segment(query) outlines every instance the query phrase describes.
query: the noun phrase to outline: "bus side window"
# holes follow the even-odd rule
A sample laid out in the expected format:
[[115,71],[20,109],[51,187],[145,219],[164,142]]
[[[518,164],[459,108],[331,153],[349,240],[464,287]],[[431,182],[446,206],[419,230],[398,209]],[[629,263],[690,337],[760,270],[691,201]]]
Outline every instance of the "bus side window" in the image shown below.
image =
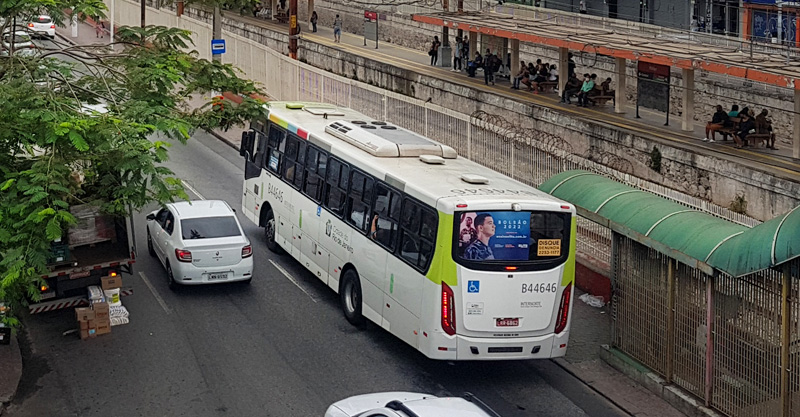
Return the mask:
[[369,212],[369,201],[366,197],[372,197],[373,179],[365,174],[354,170],[351,175],[350,186],[350,190],[348,194],[347,201],[346,221],[363,232],[367,231]]
[[416,268],[422,271],[426,270],[432,257],[434,249],[434,244],[437,220],[436,215],[428,210],[423,209],[419,204],[407,198],[403,202],[400,222],[401,230],[401,236],[400,256]]
[[400,194],[382,183],[379,182],[375,188],[375,197],[373,209],[373,215],[370,227],[370,237],[384,246],[392,252],[394,251],[395,244],[398,227],[398,216],[392,216],[391,209],[392,205],[399,206],[399,202],[401,198]]
[[332,211],[338,217],[342,217],[344,204],[347,192],[347,178],[349,175],[349,167],[338,159],[331,158],[328,163],[325,189],[324,206]]
[[271,123],[269,124],[268,143],[268,154],[265,162],[266,168],[275,173],[280,175],[281,163],[286,144],[286,132],[282,129]]
[[268,142],[267,138],[264,134],[260,132],[256,132],[256,139],[257,143],[256,152],[253,158],[253,162],[260,167],[264,167],[266,159],[265,154],[267,150]]
[[303,192],[309,196],[315,202],[319,203],[321,198],[323,182],[322,176],[319,172],[319,161],[326,157],[325,153],[312,146],[308,146],[308,154],[306,159],[305,180],[303,184]]
[[296,182],[299,176],[301,182],[302,180],[302,166],[296,162],[300,151],[300,144],[299,140],[291,135],[288,136],[286,150],[284,157],[283,178],[290,184],[297,188]]

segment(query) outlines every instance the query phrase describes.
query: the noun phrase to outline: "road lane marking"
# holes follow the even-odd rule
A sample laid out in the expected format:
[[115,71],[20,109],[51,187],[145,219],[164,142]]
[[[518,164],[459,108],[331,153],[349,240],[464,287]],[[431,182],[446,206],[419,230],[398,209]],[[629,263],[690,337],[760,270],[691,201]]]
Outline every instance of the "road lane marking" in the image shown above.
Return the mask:
[[315,304],[318,301],[305,289],[300,285],[298,281],[289,274],[290,273],[271,259],[268,261],[280,272],[297,287],[311,299]]
[[184,180],[183,182],[182,180],[183,185],[193,193],[199,198],[202,200],[206,200],[206,198],[195,189],[189,182]]
[[163,299],[158,293],[152,284],[151,284],[143,271],[140,271],[139,273],[143,281],[148,288],[161,306],[166,314],[171,314],[171,310]]

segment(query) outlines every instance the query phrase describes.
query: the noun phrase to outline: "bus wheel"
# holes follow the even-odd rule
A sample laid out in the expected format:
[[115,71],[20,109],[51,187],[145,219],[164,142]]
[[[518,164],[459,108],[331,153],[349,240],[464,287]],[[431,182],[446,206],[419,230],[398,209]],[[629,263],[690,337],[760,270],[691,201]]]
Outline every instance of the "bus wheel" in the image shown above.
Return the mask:
[[275,240],[276,229],[275,228],[275,220],[273,212],[271,209],[268,209],[266,214],[265,225],[265,236],[266,244],[269,250],[273,252],[278,254],[282,254],[284,252],[280,246]]
[[346,319],[354,326],[361,327],[365,325],[365,320],[362,314],[362,292],[359,278],[357,272],[353,269],[348,269],[343,275],[340,296],[341,305]]

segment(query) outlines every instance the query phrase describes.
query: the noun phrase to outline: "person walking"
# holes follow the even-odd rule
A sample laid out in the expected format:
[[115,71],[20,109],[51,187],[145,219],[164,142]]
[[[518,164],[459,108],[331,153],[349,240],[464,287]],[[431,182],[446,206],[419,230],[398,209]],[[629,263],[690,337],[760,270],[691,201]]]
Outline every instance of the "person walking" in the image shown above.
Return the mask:
[[579,13],[582,14],[587,14],[587,9],[586,0],[580,0],[579,5]]
[[431,65],[434,66],[438,63],[438,53],[439,47],[441,44],[438,38],[438,36],[434,36],[434,40],[433,40],[429,51],[429,55],[431,58]]
[[314,12],[313,10],[310,20],[312,27],[312,33],[318,32],[317,31],[317,26],[318,16],[315,10]]
[[334,32],[334,41],[340,43],[342,23],[342,19],[341,19],[339,14],[337,14],[334,20],[333,26]]

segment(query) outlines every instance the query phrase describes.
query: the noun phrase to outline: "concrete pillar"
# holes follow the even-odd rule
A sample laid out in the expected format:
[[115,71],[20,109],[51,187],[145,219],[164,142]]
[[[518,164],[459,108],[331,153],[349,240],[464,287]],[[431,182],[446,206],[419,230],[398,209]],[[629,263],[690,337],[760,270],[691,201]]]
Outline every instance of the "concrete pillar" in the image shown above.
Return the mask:
[[511,54],[510,73],[511,76],[510,79],[513,84],[513,78],[516,74],[520,67],[519,52],[519,39],[510,39],[510,52]]
[[624,58],[615,58],[616,74],[615,73],[616,78],[615,82],[616,86],[615,91],[615,113],[624,113],[625,111],[627,95],[626,94],[626,88],[627,76],[626,78],[627,60]]
[[683,106],[682,121],[682,130],[687,131],[693,131],[694,127],[694,87],[695,86],[694,79],[694,69],[682,69],[683,87],[683,93],[682,102]]
[[477,52],[479,51],[478,46],[478,33],[470,31],[469,34],[469,52],[470,56],[466,59],[471,62],[475,57]]
[[559,90],[559,94],[563,94],[564,88],[568,79],[569,59],[569,49],[561,47],[559,49],[559,63],[558,67],[559,77],[558,82]]
[[272,20],[277,20],[276,15],[277,17],[278,1],[279,0],[270,0],[270,4]]
[[793,137],[792,154],[793,158],[800,158],[800,89],[798,89],[799,86],[795,86],[794,95],[794,107],[793,124]]
[[307,5],[307,32],[311,32],[312,28],[311,21],[311,16],[314,10],[314,0],[308,0]]

